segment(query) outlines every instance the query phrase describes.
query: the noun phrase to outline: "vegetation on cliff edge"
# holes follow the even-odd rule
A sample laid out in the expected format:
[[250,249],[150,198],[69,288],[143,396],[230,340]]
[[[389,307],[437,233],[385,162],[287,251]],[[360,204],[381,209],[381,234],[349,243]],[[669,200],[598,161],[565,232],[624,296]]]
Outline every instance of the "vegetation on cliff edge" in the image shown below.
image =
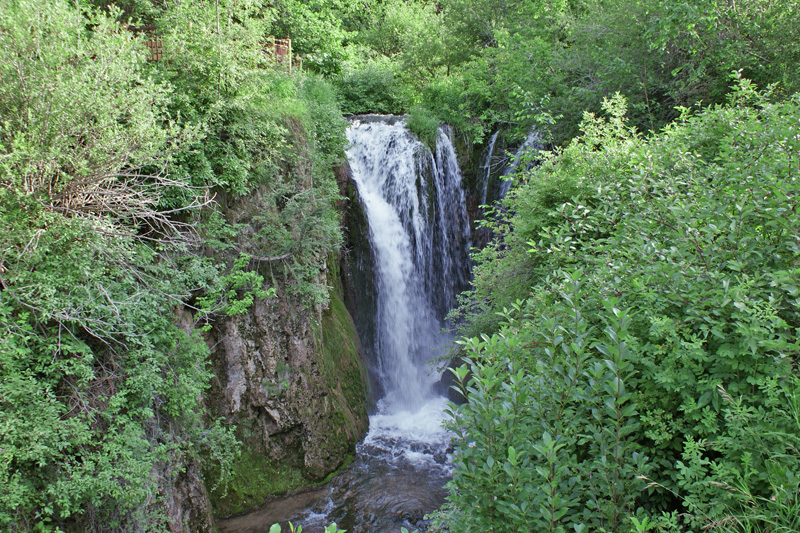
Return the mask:
[[[182,3],[159,9],[146,3],[96,8],[80,2],[55,1],[42,4],[23,0],[6,2],[0,12],[0,169],[0,405],[0,528],[15,531],[73,529],[162,531],[169,527],[199,528],[169,513],[167,502],[187,465],[216,465],[217,478],[206,480],[210,488],[224,481],[238,449],[232,432],[206,414],[202,396],[211,378],[206,344],[195,330],[219,313],[239,314],[254,300],[275,294],[264,279],[280,279],[287,291],[310,306],[328,301],[328,288],[318,275],[328,255],[338,249],[341,238],[333,202],[339,195],[331,167],[343,159],[344,125],[330,84],[310,73],[290,76],[264,54],[262,40],[274,19],[255,5]],[[167,61],[149,62],[143,36],[126,27],[144,22],[157,25]],[[261,211],[247,220],[228,220],[227,204],[240,195],[260,194]]]

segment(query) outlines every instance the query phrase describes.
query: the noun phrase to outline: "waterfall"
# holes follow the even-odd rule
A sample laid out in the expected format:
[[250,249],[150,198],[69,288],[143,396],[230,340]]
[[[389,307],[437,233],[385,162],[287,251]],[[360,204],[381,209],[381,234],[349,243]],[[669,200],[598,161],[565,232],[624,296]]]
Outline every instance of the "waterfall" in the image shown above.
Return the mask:
[[357,446],[353,463],[321,489],[273,501],[256,514],[230,519],[228,531],[261,532],[274,522],[302,524],[305,531],[320,531],[332,521],[352,533],[424,529],[423,516],[442,505],[447,494],[446,483],[451,475],[451,434],[442,427],[447,400],[433,392],[438,377],[427,364],[430,359],[446,352],[452,339],[440,333],[446,312],[454,305],[456,293],[468,287],[470,234],[462,178],[448,128],[439,128],[434,150],[428,149],[408,131],[401,117],[361,116],[346,129],[350,146],[347,151],[352,180],[359,194],[347,194],[354,203],[348,209],[348,250],[343,275],[349,307],[366,352],[372,381],[379,400],[370,420],[369,432]]
[[543,149],[539,132],[535,130],[531,130],[526,139],[519,147],[516,151],[510,163],[503,174],[504,178],[501,183],[499,194],[499,199],[504,198],[508,193],[513,183],[512,177],[518,170],[527,170],[531,168],[535,162],[534,159],[535,153]]
[[429,397],[437,376],[431,374],[427,361],[443,352],[443,344],[451,340],[440,335],[446,313],[455,303],[456,294],[467,287],[469,279],[468,253],[470,237],[462,179],[448,129],[440,127],[433,152],[410,133],[402,120],[377,120],[352,121],[346,133],[350,144],[347,156],[368,223],[376,290],[373,348],[375,371],[385,394],[382,402],[392,410],[412,410],[421,406]]
[[486,157],[483,163],[480,167],[482,171],[481,178],[481,193],[480,200],[478,205],[486,205],[489,185],[492,171],[492,161],[494,153],[494,148],[500,131],[498,130],[493,134],[487,147],[487,152]]

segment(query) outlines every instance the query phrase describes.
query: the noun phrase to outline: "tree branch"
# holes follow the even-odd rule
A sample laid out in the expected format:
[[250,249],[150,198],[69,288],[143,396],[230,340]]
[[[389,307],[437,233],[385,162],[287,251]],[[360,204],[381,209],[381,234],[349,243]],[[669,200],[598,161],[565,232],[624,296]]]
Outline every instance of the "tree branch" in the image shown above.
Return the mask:
[[257,257],[255,256],[251,258],[251,261],[256,261],[273,262],[285,259],[293,255],[292,251],[286,253],[279,256],[269,257]]

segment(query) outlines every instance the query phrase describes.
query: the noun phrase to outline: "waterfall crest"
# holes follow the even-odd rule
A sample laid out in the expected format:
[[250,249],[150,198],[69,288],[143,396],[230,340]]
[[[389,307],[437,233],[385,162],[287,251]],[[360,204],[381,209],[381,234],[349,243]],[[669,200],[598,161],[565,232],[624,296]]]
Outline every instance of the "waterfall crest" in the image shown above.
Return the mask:
[[448,130],[440,127],[433,153],[410,132],[404,122],[396,119],[389,120],[353,121],[347,131],[347,138],[351,144],[347,152],[352,174],[368,220],[369,238],[374,256],[376,295],[374,355],[375,370],[385,393],[383,403],[391,409],[410,410],[420,406],[431,396],[431,388],[439,376],[432,375],[426,363],[444,350],[451,339],[440,336],[446,312],[455,304],[456,294],[468,286],[470,234],[461,174]]

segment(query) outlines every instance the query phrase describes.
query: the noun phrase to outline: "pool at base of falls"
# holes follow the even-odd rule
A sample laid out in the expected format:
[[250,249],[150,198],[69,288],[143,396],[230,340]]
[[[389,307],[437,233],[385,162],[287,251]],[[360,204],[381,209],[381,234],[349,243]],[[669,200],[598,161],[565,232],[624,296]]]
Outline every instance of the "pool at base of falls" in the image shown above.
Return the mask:
[[449,479],[452,466],[449,454],[451,434],[441,426],[447,401],[443,398],[431,398],[416,411],[394,410],[389,406],[379,404],[378,412],[370,417],[370,430],[358,447],[354,462],[325,486],[274,499],[258,510],[236,517],[216,522],[222,533],[265,533],[273,523],[280,523],[287,532],[289,523],[302,526],[304,533],[322,532],[327,524],[333,522],[350,533],[398,533],[401,527],[423,531],[427,525],[425,515],[438,508],[444,501],[447,491],[444,486]]

